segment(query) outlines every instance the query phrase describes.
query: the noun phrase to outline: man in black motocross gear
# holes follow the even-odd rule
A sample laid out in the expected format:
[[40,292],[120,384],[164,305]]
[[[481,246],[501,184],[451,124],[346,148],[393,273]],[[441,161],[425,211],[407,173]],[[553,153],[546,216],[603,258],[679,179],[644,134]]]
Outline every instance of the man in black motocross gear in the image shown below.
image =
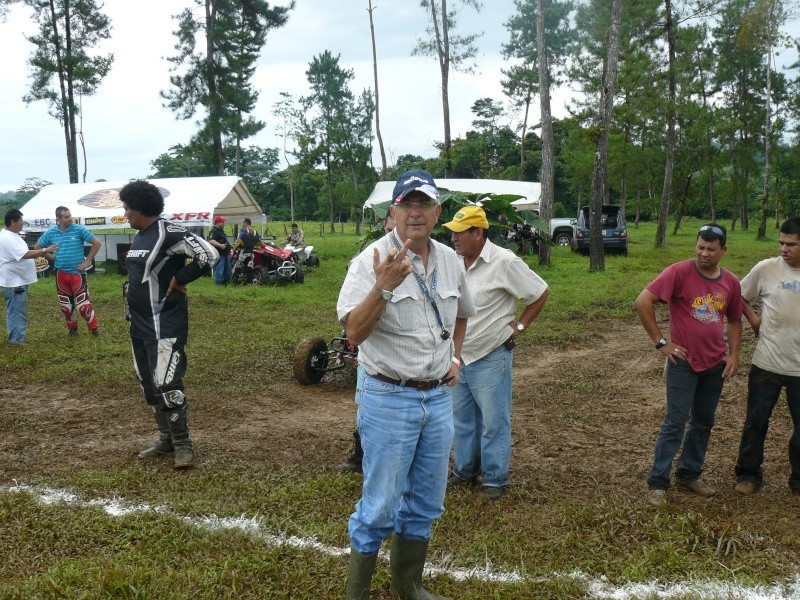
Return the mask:
[[187,362],[184,350],[188,335],[188,305],[186,289],[189,283],[209,272],[218,259],[218,253],[207,241],[180,226],[161,219],[165,202],[158,188],[146,181],[133,181],[121,189],[120,195],[130,226],[138,230],[126,258],[129,280],[127,296],[131,320],[130,331],[135,370],[147,403],[153,411],[161,436],[155,445],[138,453],[141,459],[174,452],[174,467],[179,468],[192,467],[194,460],[194,452],[188,429],[188,408],[184,392],[183,377],[186,371]]

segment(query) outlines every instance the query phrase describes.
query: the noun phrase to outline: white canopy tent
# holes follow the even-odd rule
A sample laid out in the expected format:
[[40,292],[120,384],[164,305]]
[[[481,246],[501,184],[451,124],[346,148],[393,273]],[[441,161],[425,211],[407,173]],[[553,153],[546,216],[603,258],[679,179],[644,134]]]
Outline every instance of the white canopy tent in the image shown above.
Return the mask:
[[[538,213],[541,191],[541,183],[535,182],[483,179],[443,179],[435,179],[437,187],[451,191],[480,194],[509,195],[517,195],[522,197],[512,203],[518,211],[530,211]],[[395,182],[378,182],[373,191],[365,202],[364,207],[366,209],[378,204],[390,202],[393,188]]]
[[[148,180],[160,189],[165,201],[164,218],[187,227],[207,227],[212,225],[213,217],[239,218],[250,217],[255,223],[264,221],[261,208],[250,193],[242,179],[234,176],[156,179]],[[107,181],[81,184],[58,184],[46,186],[21,208],[24,218],[26,231],[41,232],[56,224],[55,209],[59,206],[65,206],[70,210],[75,222],[92,229],[129,229],[119,197],[119,191],[128,181]]]

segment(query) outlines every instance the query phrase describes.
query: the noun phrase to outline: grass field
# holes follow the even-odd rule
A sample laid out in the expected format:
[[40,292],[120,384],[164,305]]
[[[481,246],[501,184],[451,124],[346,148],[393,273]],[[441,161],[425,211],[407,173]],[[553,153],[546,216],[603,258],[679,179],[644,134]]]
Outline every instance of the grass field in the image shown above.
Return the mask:
[[[0,400],[0,599],[59,598],[96,599],[343,598],[348,543],[345,523],[361,490],[358,476],[338,474],[328,448],[343,448],[347,430],[332,432],[312,414],[291,436],[280,438],[281,423],[310,397],[341,402],[341,423],[352,423],[352,386],[345,376],[312,390],[292,383],[291,362],[295,343],[307,336],[331,337],[339,333],[334,307],[346,266],[358,247],[354,231],[321,236],[307,224],[306,237],[320,255],[322,266],[309,272],[303,285],[219,288],[207,277],[190,285],[190,336],[187,394],[205,437],[200,465],[187,473],[174,472],[166,462],[146,463],[135,460],[135,445],[154,436],[133,374],[121,295],[122,277],[110,272],[90,277],[91,295],[101,321],[103,337],[68,339],[57,308],[52,281],[44,279],[32,287],[28,344],[22,349],[0,344],[3,390]],[[520,458],[513,492],[497,503],[480,502],[467,492],[448,493],[445,516],[436,524],[430,560],[436,570],[431,588],[456,598],[800,598],[798,571],[800,507],[787,493],[765,491],[749,505],[728,494],[716,502],[687,501],[656,512],[644,502],[644,484],[636,477],[647,468],[651,445],[638,456],[600,444],[630,476],[617,486],[597,472],[596,479],[576,478],[580,465],[555,464],[552,473],[526,469]],[[612,339],[617,328],[650,343],[637,327],[632,302],[644,285],[669,263],[691,257],[699,221],[685,220],[679,236],[668,236],[666,249],[653,249],[654,224],[631,230],[630,256],[608,256],[605,273],[588,273],[588,259],[555,247],[552,267],[539,269],[553,290],[545,310],[518,346],[521,364],[536,363],[539,353],[555,357],[589,351],[598,339]],[[552,411],[548,418],[600,437],[606,417],[580,409],[603,385],[578,373],[544,384],[554,400],[537,399],[536,412]],[[777,254],[777,232],[771,229],[766,241],[755,241],[755,231],[730,232],[728,253],[721,264],[741,277],[759,260]],[[652,364],[643,376],[619,383],[634,394],[643,381],[660,391]],[[376,573],[372,598],[390,598],[387,566]],[[261,430],[269,450],[237,433],[243,420],[251,430]],[[633,421],[629,432],[652,445],[651,426]],[[515,408],[540,391],[534,383],[531,390],[515,389]],[[564,431],[544,428],[539,445]],[[70,412],[54,426],[48,412]],[[753,338],[748,339],[742,363],[745,372]],[[315,448],[313,440],[327,440],[331,445]],[[213,440],[211,414],[220,433]],[[523,432],[526,416],[514,417]],[[38,401],[54,408],[36,411]]]

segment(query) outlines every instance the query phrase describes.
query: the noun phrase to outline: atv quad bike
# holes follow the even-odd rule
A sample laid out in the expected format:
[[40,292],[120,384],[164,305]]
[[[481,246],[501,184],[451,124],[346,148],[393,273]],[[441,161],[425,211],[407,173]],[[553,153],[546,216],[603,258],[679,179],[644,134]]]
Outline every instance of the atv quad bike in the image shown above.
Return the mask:
[[303,283],[305,275],[301,264],[299,255],[289,248],[282,248],[271,241],[266,241],[261,245],[253,250],[252,266],[246,265],[240,268],[236,266],[240,249],[235,252],[233,257],[234,267],[231,279],[232,284],[245,283],[251,283],[257,285],[281,282],[290,282]]
[[321,337],[309,337],[302,340],[298,343],[295,349],[293,364],[293,373],[298,382],[305,385],[316,384],[320,382],[325,373],[343,369],[349,367],[354,369],[357,365],[358,348],[349,342],[344,336],[344,331],[341,337],[334,337],[329,344]]

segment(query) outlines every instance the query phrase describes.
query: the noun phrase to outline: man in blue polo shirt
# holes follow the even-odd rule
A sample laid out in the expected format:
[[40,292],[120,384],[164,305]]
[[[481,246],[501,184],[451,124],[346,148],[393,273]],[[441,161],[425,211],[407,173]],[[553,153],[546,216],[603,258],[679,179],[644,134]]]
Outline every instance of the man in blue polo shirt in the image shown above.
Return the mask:
[[[92,335],[99,336],[99,326],[98,319],[89,298],[86,271],[91,267],[93,259],[101,247],[101,243],[86,227],[73,223],[70,209],[60,205],[55,211],[57,224],[46,231],[35,244],[36,249],[56,243],[59,248],[55,253],[56,284],[59,306],[65,318],[69,335],[74,336],[78,334],[78,313],[85,320]],[[91,244],[88,254],[84,257],[84,243]]]

